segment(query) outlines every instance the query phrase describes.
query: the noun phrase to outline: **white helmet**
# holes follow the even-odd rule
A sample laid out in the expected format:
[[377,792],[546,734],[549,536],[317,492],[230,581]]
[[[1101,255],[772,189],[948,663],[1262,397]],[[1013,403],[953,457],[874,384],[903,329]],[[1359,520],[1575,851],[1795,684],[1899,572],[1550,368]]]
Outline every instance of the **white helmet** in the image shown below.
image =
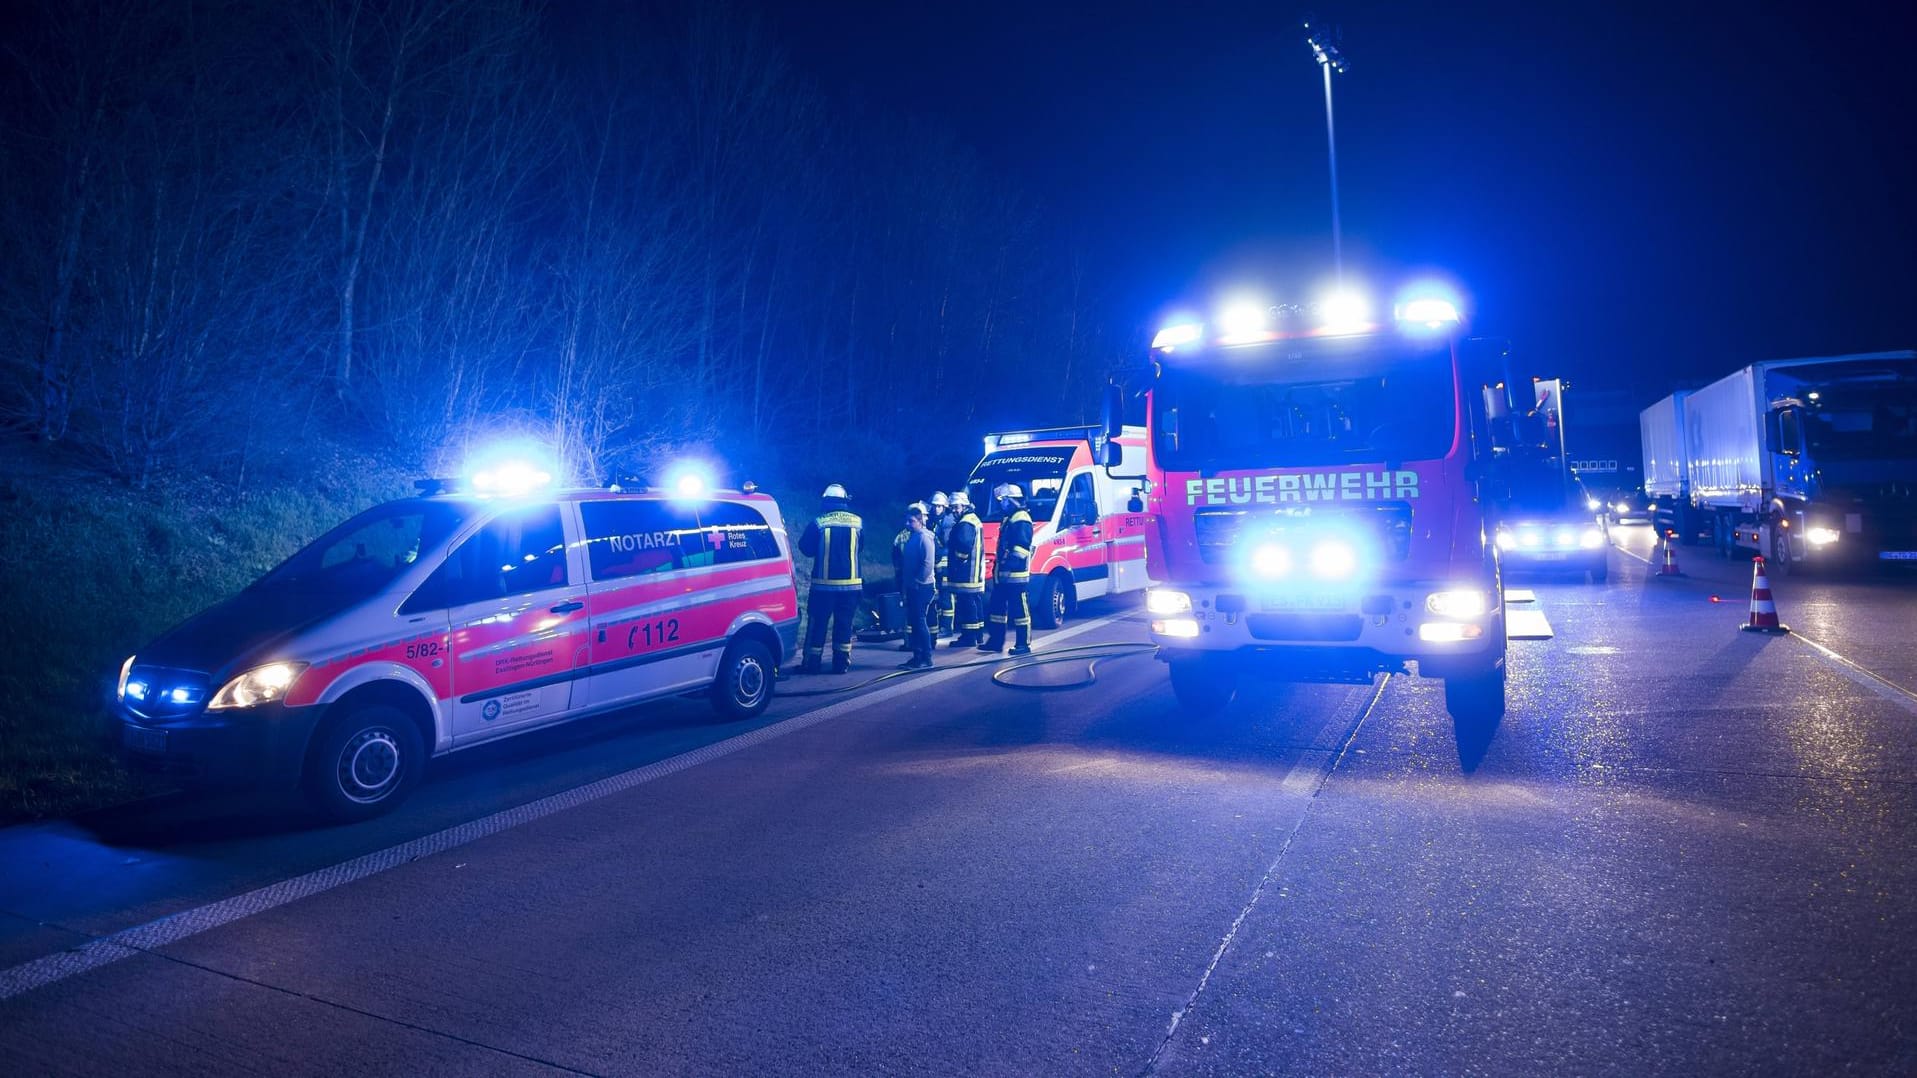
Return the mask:
[[826,487],[821,496],[824,498],[833,498],[846,499],[848,496],[844,487],[838,483],[831,483]]
[[945,493],[935,491],[930,500],[930,505],[935,508],[944,508],[948,507],[950,503],[948,497]]
[[929,515],[929,510],[925,503],[921,501],[915,501],[906,507],[908,512],[915,510],[922,515]]
[[961,489],[951,493],[949,501],[950,506],[955,509],[966,509],[972,506],[967,492]]
[[1003,499],[1022,500],[1024,496],[1021,487],[1016,484],[1004,483],[994,488],[993,495],[995,499]]

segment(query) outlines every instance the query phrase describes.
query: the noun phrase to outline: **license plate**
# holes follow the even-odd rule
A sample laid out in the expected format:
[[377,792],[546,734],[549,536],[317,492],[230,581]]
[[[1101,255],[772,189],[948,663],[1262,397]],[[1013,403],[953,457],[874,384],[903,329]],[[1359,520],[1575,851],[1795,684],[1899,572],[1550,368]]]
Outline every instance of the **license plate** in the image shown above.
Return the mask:
[[1917,551],[1884,551],[1879,554],[1880,560],[1917,561]]
[[166,749],[166,731],[147,729],[129,725],[123,727],[123,743],[127,748],[137,751],[151,753],[164,753]]
[[1562,561],[1568,556],[1565,552],[1549,551],[1535,552],[1524,555],[1532,560],[1541,561]]
[[1300,593],[1292,595],[1267,597],[1261,601],[1262,611],[1267,613],[1290,612],[1344,612],[1351,608],[1351,598],[1345,595]]

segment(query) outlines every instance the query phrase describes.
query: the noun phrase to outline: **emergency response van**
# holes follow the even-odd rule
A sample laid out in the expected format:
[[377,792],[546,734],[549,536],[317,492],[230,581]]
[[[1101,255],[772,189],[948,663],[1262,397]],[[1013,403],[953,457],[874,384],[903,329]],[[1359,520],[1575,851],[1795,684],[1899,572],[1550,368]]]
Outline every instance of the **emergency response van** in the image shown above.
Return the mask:
[[1145,478],[1145,428],[1125,427],[1113,440],[1117,463],[1111,467],[1097,466],[1092,455],[1096,427],[1086,426],[994,433],[984,437],[984,455],[968,479],[968,494],[984,525],[985,574],[989,582],[993,571],[1000,511],[991,494],[1001,483],[1020,486],[1034,524],[1034,555],[1031,562],[1030,607],[1037,628],[1055,628],[1075,613],[1079,600],[1144,589],[1149,583],[1146,572],[1146,516],[1129,506],[1140,494]]
[[365,819],[393,808],[419,780],[427,758],[657,697],[703,690],[722,714],[743,719],[767,707],[778,667],[795,649],[798,614],[790,547],[778,508],[767,495],[682,486],[673,493],[619,487],[484,494],[429,480],[417,496],[375,506],[321,536],[240,593],[175,627],[124,661],[115,698],[124,750],[132,765],[205,783],[303,787],[319,810],[339,820]]

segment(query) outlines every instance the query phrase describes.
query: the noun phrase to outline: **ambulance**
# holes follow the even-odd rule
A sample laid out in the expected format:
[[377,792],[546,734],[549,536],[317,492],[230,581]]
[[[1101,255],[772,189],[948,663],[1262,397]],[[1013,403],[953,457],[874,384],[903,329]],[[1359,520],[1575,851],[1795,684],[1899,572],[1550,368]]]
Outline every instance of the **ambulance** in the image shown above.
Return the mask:
[[1145,427],[1125,427],[1110,438],[1113,466],[1094,463],[1094,440],[1104,438],[1098,427],[1084,426],[1002,432],[984,436],[984,454],[968,479],[967,492],[984,525],[987,580],[993,572],[1000,512],[991,495],[1000,484],[1015,484],[1023,490],[1034,527],[1034,555],[1031,562],[1030,604],[1035,627],[1053,629],[1074,615],[1080,600],[1142,590],[1150,584],[1146,570],[1146,534],[1149,523],[1141,502],[1146,460]]
[[476,472],[468,482],[422,481],[419,495],[376,505],[319,537],[244,590],[170,630],[123,662],[113,699],[129,764],[202,784],[301,787],[324,816],[347,822],[390,811],[417,785],[429,758],[636,703],[698,690],[727,718],[746,719],[766,709],[780,665],[795,651],[798,609],[788,538],[777,505],[762,493],[712,490],[691,473],[660,490],[616,482],[605,488],[554,490],[543,470],[509,464]]

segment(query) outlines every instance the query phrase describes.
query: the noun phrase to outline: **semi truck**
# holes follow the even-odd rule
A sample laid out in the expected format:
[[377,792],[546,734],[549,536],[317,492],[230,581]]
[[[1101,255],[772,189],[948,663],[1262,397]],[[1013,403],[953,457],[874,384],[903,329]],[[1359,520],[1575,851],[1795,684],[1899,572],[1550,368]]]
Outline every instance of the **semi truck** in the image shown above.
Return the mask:
[[1641,413],[1647,479],[1655,470],[1670,498],[1669,510],[1660,496],[1659,522],[1687,540],[1706,538],[1728,557],[1752,549],[1764,555],[1774,575],[1836,563],[1917,562],[1917,351],[1906,350],[1765,361],[1743,367],[1694,392],[1663,399]]
[[1113,466],[1096,467],[1092,449],[1097,427],[1085,425],[991,433],[984,437],[984,453],[968,479],[967,492],[983,523],[986,580],[993,573],[1000,514],[991,492],[1002,483],[1020,486],[1035,528],[1029,600],[1035,626],[1054,629],[1075,615],[1080,600],[1141,590],[1147,586],[1145,517],[1130,506],[1145,478],[1144,428],[1124,426],[1112,436]]
[[[1497,547],[1488,539],[1477,485],[1484,476],[1479,379],[1467,380],[1461,364],[1461,323],[1455,302],[1434,294],[1411,295],[1376,319],[1364,298],[1342,292],[1313,305],[1233,305],[1209,321],[1176,321],[1155,335],[1145,398],[1149,589],[1146,598],[1150,634],[1181,704],[1197,713],[1228,707],[1246,676],[1362,684],[1383,671],[1442,678],[1446,703],[1462,734],[1493,728],[1505,709],[1506,627]],[[1128,397],[1114,384],[1105,401],[1107,444],[1115,440]]]

